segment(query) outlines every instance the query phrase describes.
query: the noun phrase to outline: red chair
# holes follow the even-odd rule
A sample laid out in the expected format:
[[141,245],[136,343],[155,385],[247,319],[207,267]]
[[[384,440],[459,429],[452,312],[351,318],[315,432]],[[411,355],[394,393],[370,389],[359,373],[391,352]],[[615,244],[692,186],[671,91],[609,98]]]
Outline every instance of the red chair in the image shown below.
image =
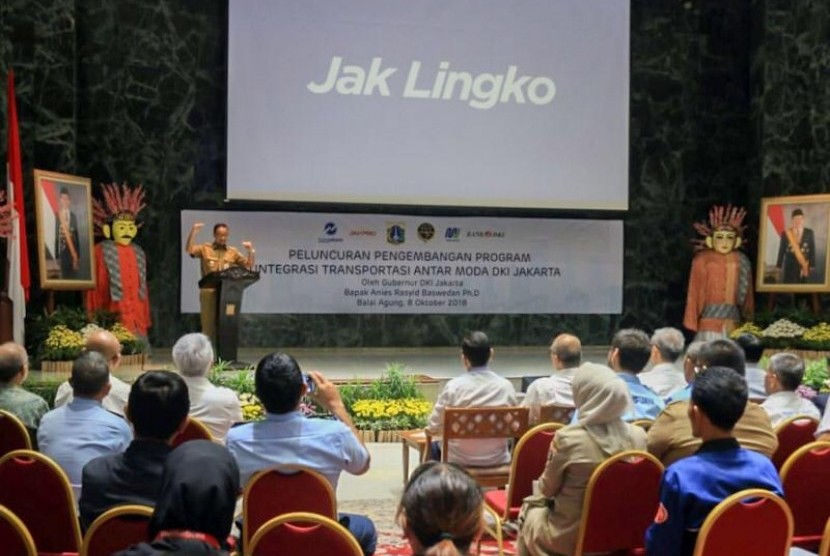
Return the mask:
[[40,554],[47,553],[78,552],[81,545],[81,535],[70,483],[64,471],[50,458],[40,453],[28,450],[17,450],[3,456],[0,461],[0,503],[16,514],[29,530]]
[[794,520],[794,531],[793,544],[806,549],[815,549],[821,541],[826,521],[830,518],[830,442],[812,442],[796,450],[785,462],[780,472],[781,480],[786,500],[792,512]]
[[748,489],[734,494],[726,498],[713,509],[702,524],[694,549],[694,556],[731,556],[742,554],[757,556],[782,556],[788,553],[793,533],[793,517],[785,501],[774,493],[761,489]]
[[327,517],[307,512],[293,512],[271,519],[260,528],[253,537],[248,552],[251,556],[297,555],[308,556],[362,556],[363,552],[355,538],[341,525],[336,521]]
[[538,479],[543,472],[555,433],[565,425],[558,423],[544,423],[533,428],[523,435],[514,448],[511,464],[508,486],[506,490],[490,490],[485,493],[485,503],[496,515],[495,526],[491,528],[488,523],[486,528],[488,533],[496,539],[501,554],[503,544],[502,527],[504,522],[514,520],[518,517],[524,498],[532,494],[532,485],[534,480]]
[[147,540],[149,522],[153,512],[153,507],[141,505],[122,505],[111,508],[102,514],[91,524],[84,537],[81,549],[80,556],[110,556],[114,553],[127,548],[133,545]]
[[659,505],[659,490],[664,467],[653,455],[640,451],[626,451],[615,455],[600,464],[593,473],[586,490],[575,555],[596,552],[632,552],[642,549],[646,530],[653,520]]
[[796,416],[784,421],[775,428],[775,432],[778,439],[778,447],[772,457],[776,469],[780,471],[787,458],[799,448],[814,441],[814,435],[818,427],[819,421],[813,418],[805,416]]
[[14,513],[4,506],[0,506],[0,545],[4,554],[18,556],[37,556],[37,552],[33,538],[24,524]]
[[173,440],[172,446],[174,448],[185,442],[192,440],[208,440],[213,441],[213,438],[210,432],[204,424],[197,419],[189,416],[185,427]]
[[255,474],[244,487],[243,498],[243,546],[246,550],[254,533],[272,518],[293,512],[309,512],[337,520],[335,491],[329,481],[322,475],[312,470],[300,467],[287,467],[278,470],[274,468],[261,471]]
[[0,410],[0,457],[14,450],[32,450],[31,440],[27,429],[23,423],[16,415],[4,410]]

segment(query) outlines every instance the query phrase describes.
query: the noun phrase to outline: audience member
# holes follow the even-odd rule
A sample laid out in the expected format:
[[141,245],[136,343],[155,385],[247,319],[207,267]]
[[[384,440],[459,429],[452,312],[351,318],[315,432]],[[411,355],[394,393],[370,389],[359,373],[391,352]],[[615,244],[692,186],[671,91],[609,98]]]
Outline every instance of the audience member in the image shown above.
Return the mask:
[[80,493],[83,466],[91,460],[99,456],[124,452],[132,439],[132,434],[128,425],[123,418],[103,408],[102,401],[110,391],[109,372],[106,358],[98,352],[90,351],[83,354],[74,361],[69,381],[73,389],[73,401],[49,412],[43,417],[37,434],[40,451],[57,462],[67,474],[78,501]]
[[550,377],[540,378],[531,383],[520,405],[530,408],[530,421],[532,425],[539,421],[540,408],[549,405],[556,405],[564,407],[574,407],[572,388],[572,383],[574,375],[581,362],[581,344],[579,338],[570,334],[559,334],[553,341],[550,347],[550,353],[551,363],[554,371]]
[[47,402],[41,397],[25,390],[21,386],[28,376],[28,355],[24,347],[12,342],[7,342],[0,345],[0,408],[13,414],[20,419],[27,428],[32,436],[36,437],[36,431],[44,414],[48,412],[49,408]]
[[693,435],[703,441],[695,454],[672,465],[665,471],[661,486],[661,501],[654,523],[647,531],[646,546],[648,554],[667,556],[692,554],[698,531],[709,512],[720,502],[733,493],[750,488],[763,488],[782,496],[782,486],[776,470],[769,458],[742,448],[731,431],[747,407],[747,387],[743,378],[732,369],[721,367],[709,367],[698,375],[695,381],[688,417]]
[[643,331],[635,329],[622,329],[616,333],[612,340],[611,347],[608,356],[608,364],[626,384],[633,403],[633,411],[629,411],[622,419],[629,421],[640,419],[654,419],[664,407],[664,402],[655,392],[641,383],[638,376],[651,357],[651,344],[649,338]]
[[183,336],[173,346],[172,355],[175,366],[186,382],[190,398],[190,415],[203,423],[208,429],[215,440],[224,444],[228,431],[233,424],[243,421],[241,406],[236,394],[231,389],[214,386],[206,377],[213,363],[214,353],[210,340],[204,333],[191,333]]
[[692,342],[687,346],[685,355],[683,361],[683,372],[686,383],[685,387],[676,391],[666,399],[666,406],[674,402],[686,400],[690,399],[694,378],[696,374],[696,370],[699,366],[698,358],[700,351],[706,342],[697,340]]
[[[462,375],[450,380],[439,395],[428,421],[426,429],[431,435],[440,435],[443,427],[444,411],[446,407],[502,407],[519,405],[511,382],[489,369],[488,364],[494,352],[485,333],[477,331],[464,338],[461,348],[461,359],[466,372]],[[451,440],[448,447],[447,460],[465,466],[495,466],[509,463],[510,457],[506,439],[475,439],[473,440]],[[438,459],[437,443],[432,449],[433,459]]]
[[108,455],[93,459],[82,468],[82,493],[79,505],[82,525],[86,528],[101,514],[112,507],[122,504],[139,504],[154,506],[159,496],[164,465],[170,452],[173,439],[186,426],[189,404],[187,385],[178,374],[167,371],[148,371],[137,378],[132,386],[127,407],[127,418],[132,424],[135,437],[125,452]]
[[[335,416],[337,420],[308,419],[299,410],[300,403],[307,390],[299,365],[291,356],[280,353],[266,355],[258,364],[255,375],[256,393],[266,409],[265,421],[246,424],[232,428],[227,435],[227,445],[239,465],[243,486],[256,471],[272,467],[303,466],[319,472],[326,477],[335,489],[342,470],[359,476],[369,470],[371,456],[363,444],[344,406],[337,388],[319,373],[312,370],[309,374],[315,385],[314,400]],[[374,525],[367,517],[353,514],[340,514],[340,519],[357,539],[366,555],[374,554],[377,537]]]
[[810,401],[801,397],[795,390],[801,385],[805,370],[804,362],[800,357],[789,353],[776,353],[770,359],[766,373],[765,386],[768,397],[761,405],[770,417],[772,428],[776,427],[782,422],[797,415],[810,417],[819,420],[821,416],[817,407]]
[[745,333],[739,335],[735,341],[744,351],[746,363],[745,376],[749,391],[749,399],[755,401],[763,401],[767,396],[767,392],[765,387],[766,381],[766,371],[759,366],[759,362],[763,354],[764,348],[759,337],[753,334]]
[[683,352],[685,340],[682,332],[675,328],[667,327],[655,330],[651,338],[651,356],[650,361],[653,366],[648,372],[643,372],[638,376],[641,382],[663,398],[687,386],[683,371],[675,366],[677,360]]
[[239,471],[233,458],[225,447],[206,440],[194,440],[182,444],[171,452],[164,467],[159,496],[149,526],[149,542],[142,543],[120,552],[116,556],[154,556],[172,554],[186,556],[224,556],[228,554],[227,540],[230,533],[239,489]]
[[484,499],[481,489],[475,480],[461,467],[451,463],[426,462],[414,471],[405,488],[397,512],[397,519],[414,554],[426,556],[465,556],[469,554],[470,545],[480,535],[483,528],[483,517]]
[[[667,466],[680,459],[694,454],[702,442],[692,434],[691,425],[687,416],[690,404],[689,400],[672,403],[660,414],[648,431],[648,450]],[[771,457],[778,445],[777,437],[773,431],[767,414],[760,406],[752,402],[747,402],[745,410],[734,427],[733,434],[743,447]],[[709,367],[717,366],[730,368],[743,378],[745,369],[744,351],[733,341],[726,339],[718,339],[706,343],[699,352],[697,369],[698,373]]]
[[519,555],[573,554],[577,540],[585,490],[593,472],[602,461],[619,452],[634,449],[646,449],[646,434],[644,430],[623,421],[623,417],[629,409],[630,400],[626,385],[611,369],[592,363],[585,363],[578,369],[573,382],[574,397],[579,413],[579,422],[556,431],[546,466],[538,484],[542,496],[534,496],[527,499],[520,515]]
[[[85,340],[85,350],[94,351],[103,355],[107,360],[110,373],[109,378],[111,387],[109,392],[102,402],[104,408],[121,416],[125,415],[124,409],[130,393],[130,385],[111,374],[119,367],[121,360],[121,344],[114,334],[104,329],[90,333]],[[68,380],[64,381],[57,390],[54,403],[55,407],[60,407],[72,401],[73,397],[73,390]]]

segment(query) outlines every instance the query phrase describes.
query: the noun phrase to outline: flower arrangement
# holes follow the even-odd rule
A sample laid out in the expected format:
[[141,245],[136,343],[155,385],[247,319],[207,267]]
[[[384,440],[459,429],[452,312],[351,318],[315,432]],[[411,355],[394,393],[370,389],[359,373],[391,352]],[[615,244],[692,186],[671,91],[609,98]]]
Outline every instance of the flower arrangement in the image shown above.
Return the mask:
[[785,318],[780,318],[764,328],[753,322],[745,323],[731,332],[730,337],[734,339],[743,334],[750,334],[759,337],[764,347],[774,349],[794,349],[824,351],[830,350],[830,324],[823,322],[818,323],[808,328]]
[[64,325],[57,325],[50,330],[46,339],[40,352],[40,359],[50,361],[73,360],[79,356],[84,348],[84,337],[81,332],[72,330]]
[[424,427],[431,410],[432,404],[422,399],[406,398],[405,399],[383,400],[372,400],[364,399],[355,401],[351,408],[355,425],[358,429],[371,430],[402,430],[420,428]]

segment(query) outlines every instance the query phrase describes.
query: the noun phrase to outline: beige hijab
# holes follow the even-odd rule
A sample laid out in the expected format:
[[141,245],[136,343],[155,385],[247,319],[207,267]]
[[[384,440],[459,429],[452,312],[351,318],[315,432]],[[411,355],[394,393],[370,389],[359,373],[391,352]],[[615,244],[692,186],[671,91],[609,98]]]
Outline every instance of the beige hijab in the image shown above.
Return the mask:
[[578,424],[582,426],[596,443],[604,454],[608,456],[631,448],[633,441],[630,435],[628,426],[621,418],[633,405],[625,382],[613,371],[605,366],[592,363],[585,363],[579,368],[574,377],[572,385],[575,404],[578,410]]

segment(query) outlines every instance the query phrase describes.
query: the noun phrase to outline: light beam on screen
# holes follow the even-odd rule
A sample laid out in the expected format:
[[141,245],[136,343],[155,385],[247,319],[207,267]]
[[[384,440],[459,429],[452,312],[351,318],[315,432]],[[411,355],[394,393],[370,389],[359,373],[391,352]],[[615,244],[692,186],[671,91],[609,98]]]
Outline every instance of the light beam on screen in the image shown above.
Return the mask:
[[417,205],[622,210],[628,207],[629,2],[622,0],[384,0],[235,0],[229,3],[228,155],[227,196],[232,199]]

